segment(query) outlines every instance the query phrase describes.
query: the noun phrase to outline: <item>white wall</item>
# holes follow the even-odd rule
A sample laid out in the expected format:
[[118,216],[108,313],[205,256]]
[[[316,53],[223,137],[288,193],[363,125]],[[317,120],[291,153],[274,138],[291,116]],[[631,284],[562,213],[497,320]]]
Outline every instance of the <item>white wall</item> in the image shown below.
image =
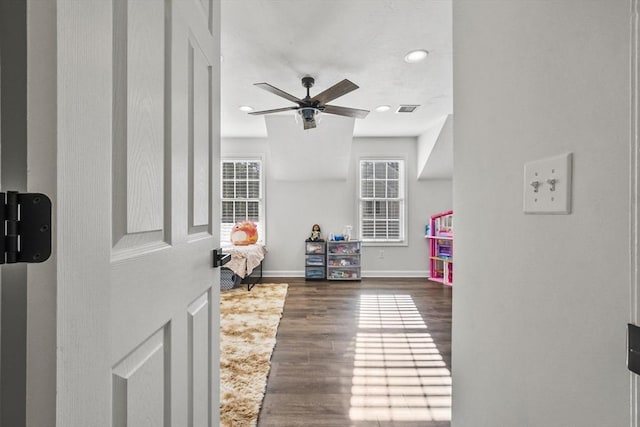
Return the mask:
[[[625,365],[625,335],[629,312],[629,96],[630,4],[629,0],[493,1],[458,0],[453,3],[454,77],[454,209],[456,213],[456,278],[453,297],[453,427],[538,426],[625,426],[630,424],[629,374]],[[522,211],[523,163],[569,151],[574,153],[573,213],[569,215],[524,215]]]
[[[314,223],[320,223],[325,239],[330,232],[341,233],[345,225],[352,225],[356,231],[357,203],[356,169],[359,155],[392,155],[405,157],[408,191],[408,246],[394,247],[364,247],[362,256],[363,276],[401,277],[414,276],[424,277],[427,273],[427,245],[424,239],[424,228],[431,214],[451,209],[452,204],[451,181],[416,181],[416,140],[412,138],[369,138],[365,139],[355,138],[351,147],[350,168],[343,180],[286,181],[274,179],[269,161],[271,154],[266,139],[222,139],[222,156],[255,155],[264,155],[266,178],[266,233],[268,254],[264,263],[265,274],[271,276],[304,276],[304,241],[308,236]],[[379,259],[380,249],[384,251],[383,258]],[[310,166],[321,168],[322,164]]]

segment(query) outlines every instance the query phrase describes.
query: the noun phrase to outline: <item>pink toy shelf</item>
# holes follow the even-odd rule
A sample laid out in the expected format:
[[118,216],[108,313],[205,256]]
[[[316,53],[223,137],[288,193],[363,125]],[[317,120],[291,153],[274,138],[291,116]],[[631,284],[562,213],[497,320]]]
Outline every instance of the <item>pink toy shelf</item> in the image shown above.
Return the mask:
[[453,283],[453,211],[445,211],[431,216],[427,237],[429,245],[429,279],[438,282],[451,286]]

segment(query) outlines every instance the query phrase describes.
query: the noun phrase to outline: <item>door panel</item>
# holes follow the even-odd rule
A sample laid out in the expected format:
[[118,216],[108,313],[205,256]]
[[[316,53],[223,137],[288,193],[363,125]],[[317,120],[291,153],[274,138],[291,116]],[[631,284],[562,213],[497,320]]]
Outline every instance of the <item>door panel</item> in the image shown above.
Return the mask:
[[[114,362],[121,359],[139,344],[149,337],[152,332],[160,328],[176,316],[186,318],[187,308],[197,297],[209,289],[216,278],[213,273],[217,271],[211,268],[211,239],[202,239],[197,241],[159,250],[140,256],[114,263],[111,272],[111,336]],[[172,330],[172,334],[178,333]]]
[[164,24],[170,15],[170,9],[162,1],[114,0],[113,97],[113,161],[112,165],[114,190],[113,195],[113,227],[116,258],[140,252],[132,249],[142,245],[159,244],[165,240],[166,223],[170,221],[170,217],[164,218],[164,212],[171,213],[170,209],[165,209],[167,175],[170,171],[165,166],[165,151],[171,141],[165,137],[165,119],[170,119],[170,109],[167,103],[170,86],[166,85],[165,68],[171,57],[165,46],[165,39],[170,27]]
[[189,393],[189,427],[210,426],[209,391],[212,378],[211,375],[202,375],[203,372],[209,372],[208,368],[212,362],[210,350],[213,344],[211,340],[212,330],[211,293],[208,291],[191,304],[188,309],[188,333]]
[[147,340],[116,365],[113,370],[113,427],[139,426],[158,427],[169,425],[165,416],[165,409],[169,407],[168,395],[165,391],[170,377],[170,368],[167,357],[167,345],[165,338],[167,330],[163,329],[155,333]]
[[[114,58],[114,63],[128,64],[122,80],[126,82],[126,127],[124,158],[126,166],[126,233],[116,245],[111,277],[112,362],[119,360],[122,355],[143,346],[152,331],[164,328],[172,348],[171,366],[164,377],[168,382],[166,386],[156,388],[170,393],[171,399],[147,397],[157,403],[171,404],[161,410],[171,414],[175,421],[185,414],[194,425],[210,425],[212,361],[210,288],[214,280],[210,257],[214,242],[210,231],[211,211],[212,96],[211,63],[200,47],[194,28],[204,20],[190,20],[189,8],[198,3],[128,0],[127,7],[123,20],[127,22],[126,49],[122,50],[124,58]],[[127,389],[127,402],[145,401],[145,391],[145,386]],[[166,242],[151,239],[160,231],[167,235],[165,228],[173,229],[173,238]],[[170,121],[173,138],[165,138],[163,117]],[[186,122],[180,120],[180,106],[188,105]],[[190,195],[187,205],[182,204],[185,200],[172,195],[186,192]],[[173,45],[164,42],[166,31],[172,31]],[[144,359],[158,368],[157,355]],[[182,52],[176,61],[169,46]],[[156,376],[150,367],[139,374]],[[210,34],[203,46],[212,46]],[[130,258],[122,257],[124,246]],[[193,16],[201,12],[194,7]],[[163,222],[163,212],[169,213]],[[144,233],[147,240],[139,238]]]
[[219,272],[211,268],[211,251],[220,241],[212,232],[218,217],[212,206],[217,197],[217,163],[219,155],[219,18],[220,2],[195,0],[57,0],[59,120],[58,184],[61,189],[59,232],[59,288],[58,426],[212,426],[218,424],[217,323],[219,300]]
[[211,128],[210,96],[211,92],[211,67],[202,51],[194,41],[190,39],[189,48],[189,84],[190,110],[191,116],[189,121],[190,131],[189,143],[190,147],[189,160],[189,170],[190,220],[189,229],[190,233],[201,231],[209,231],[202,227],[208,225],[210,220],[210,209],[211,205],[209,195],[211,191],[210,184],[211,180],[209,144]]
[[[164,120],[170,118],[165,113],[165,62],[170,53],[165,50],[165,4],[160,1],[118,0],[115,7],[126,6],[126,32],[126,50],[123,58],[114,57],[114,63],[122,62],[126,63],[126,102],[123,106],[126,112],[126,124],[127,230],[129,234],[163,229],[163,218],[164,170],[163,165],[164,143]],[[115,104],[114,109],[122,108]]]

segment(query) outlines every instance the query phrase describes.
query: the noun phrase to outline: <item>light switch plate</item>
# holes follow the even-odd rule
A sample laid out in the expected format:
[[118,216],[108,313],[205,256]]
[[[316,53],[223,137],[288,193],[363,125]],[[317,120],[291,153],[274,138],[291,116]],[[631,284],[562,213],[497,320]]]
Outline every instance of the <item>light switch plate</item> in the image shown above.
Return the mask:
[[524,214],[571,214],[572,161],[572,152],[561,155],[525,163],[524,167],[523,206]]

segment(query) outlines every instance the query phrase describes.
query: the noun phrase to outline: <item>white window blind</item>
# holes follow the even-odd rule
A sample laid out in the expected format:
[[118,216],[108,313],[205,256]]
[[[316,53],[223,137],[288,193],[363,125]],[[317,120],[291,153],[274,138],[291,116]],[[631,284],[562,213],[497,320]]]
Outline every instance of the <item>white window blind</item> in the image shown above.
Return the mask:
[[236,222],[247,220],[253,221],[258,226],[258,242],[264,243],[264,218],[262,161],[258,160],[222,160],[221,165],[221,218],[220,241],[224,244],[229,242],[231,229]]
[[404,224],[405,220],[404,197],[404,160],[361,160],[359,180],[360,187],[359,196],[360,235],[363,242],[374,242],[395,243],[404,241]]

